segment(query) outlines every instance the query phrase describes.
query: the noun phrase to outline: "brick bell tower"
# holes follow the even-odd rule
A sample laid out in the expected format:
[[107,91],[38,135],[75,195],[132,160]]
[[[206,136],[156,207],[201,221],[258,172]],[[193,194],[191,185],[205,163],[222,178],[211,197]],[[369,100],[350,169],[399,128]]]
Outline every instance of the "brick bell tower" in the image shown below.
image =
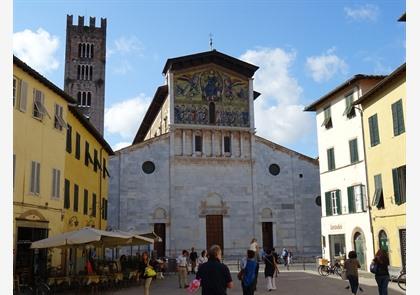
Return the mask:
[[84,26],[84,16],[78,16],[78,21],[77,25],[73,25],[73,15],[67,15],[66,36],[65,70],[64,77],[64,91],[73,97],[77,100],[78,108],[90,121],[103,136],[104,122],[105,80],[106,48],[106,29],[107,23],[106,18],[101,18],[100,27],[95,27],[96,17],[90,17],[89,22],[89,26]]

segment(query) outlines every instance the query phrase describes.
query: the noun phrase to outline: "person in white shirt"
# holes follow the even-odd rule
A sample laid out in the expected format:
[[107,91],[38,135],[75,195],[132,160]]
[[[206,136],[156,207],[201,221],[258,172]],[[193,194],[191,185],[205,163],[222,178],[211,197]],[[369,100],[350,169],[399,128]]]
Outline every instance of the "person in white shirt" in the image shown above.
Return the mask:
[[199,269],[200,265],[208,261],[207,255],[207,251],[205,250],[204,249],[201,253],[201,255],[198,259],[198,267]]
[[260,257],[259,252],[259,247],[257,241],[257,239],[255,238],[253,238],[250,244],[249,249],[250,250],[254,251],[256,255],[255,256],[256,261],[259,261]]
[[179,288],[186,288],[188,287],[187,280],[187,271],[188,273],[187,267],[187,263],[188,251],[184,250],[182,251],[182,255],[179,255],[176,260],[177,262],[177,268],[179,280]]

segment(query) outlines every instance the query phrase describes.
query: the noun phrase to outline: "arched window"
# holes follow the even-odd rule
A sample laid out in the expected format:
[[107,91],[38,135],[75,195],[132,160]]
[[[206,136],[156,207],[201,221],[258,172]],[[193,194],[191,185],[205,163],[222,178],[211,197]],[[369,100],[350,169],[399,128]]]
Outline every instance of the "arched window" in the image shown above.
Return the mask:
[[214,102],[210,102],[209,107],[209,123],[211,124],[215,124],[215,106]]
[[81,97],[81,93],[80,90],[77,94],[77,99],[79,107],[80,106],[82,102],[81,99],[82,101]]
[[389,249],[388,248],[389,243],[387,235],[385,231],[383,230],[382,229],[379,233],[379,248],[387,252],[388,252]]
[[81,76],[81,67],[82,66],[78,65],[77,70],[77,79],[80,80]]
[[89,71],[90,69],[89,74],[89,80],[92,80],[93,74],[93,67],[91,66],[89,66]]
[[86,55],[86,45],[87,44],[83,43],[82,48],[82,57],[85,57]]
[[88,92],[87,95],[87,106],[89,106],[90,108],[91,104],[91,92]]
[[94,44],[91,44],[91,52],[90,57],[93,58],[94,56]]
[[82,57],[82,43],[79,43],[78,50],[78,56],[81,57]]

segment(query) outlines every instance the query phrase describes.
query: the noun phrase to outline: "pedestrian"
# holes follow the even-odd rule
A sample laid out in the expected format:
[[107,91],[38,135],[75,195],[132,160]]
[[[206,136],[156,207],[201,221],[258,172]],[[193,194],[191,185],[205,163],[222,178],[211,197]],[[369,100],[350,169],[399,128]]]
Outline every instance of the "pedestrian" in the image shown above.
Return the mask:
[[139,269],[140,277],[145,280],[144,285],[144,293],[145,295],[149,295],[149,292],[152,279],[156,276],[156,273],[153,268],[150,264],[150,261],[149,256],[147,250],[142,253],[140,264],[139,262]]
[[254,260],[255,258],[258,262],[259,260],[259,246],[257,242],[257,239],[255,238],[254,237],[251,241],[249,248],[249,250],[251,250],[255,252],[256,254]]
[[289,251],[288,254],[288,265],[291,265],[292,263],[292,261],[293,255],[291,251]]
[[265,267],[264,274],[267,281],[267,290],[269,291],[276,290],[275,275],[277,271],[277,267],[276,265],[274,256],[272,254],[271,249],[268,249],[264,258]]
[[226,288],[233,288],[233,283],[230,272],[228,267],[221,262],[222,256],[222,252],[220,246],[216,245],[212,245],[208,251],[209,255],[208,261],[200,266],[196,275],[196,279],[201,280],[202,295],[227,295]]
[[288,267],[288,256],[289,254],[287,249],[285,248],[282,249],[282,254],[281,254],[283,261],[285,267]]
[[275,248],[272,248],[272,254],[275,259],[276,264],[280,264],[279,256],[277,252],[276,253]]
[[346,272],[347,278],[349,281],[350,286],[352,294],[356,295],[358,290],[359,286],[358,267],[359,269],[361,267],[359,262],[357,258],[357,253],[354,251],[350,251],[348,255],[349,258],[345,260],[344,264],[344,268]]
[[205,250],[204,249],[201,253],[201,255],[198,259],[198,268],[204,263],[208,261],[207,255],[207,251]]
[[194,247],[192,247],[191,250],[189,257],[191,262],[191,273],[196,274],[196,270],[197,260],[198,257],[197,252],[196,253]]
[[186,288],[188,287],[187,280],[187,260],[188,254],[187,250],[183,250],[181,255],[178,256],[176,260],[177,262],[177,269],[179,281],[179,288]]
[[390,278],[389,271],[388,273],[389,260],[387,252],[382,249],[379,249],[375,255],[373,262],[374,263],[376,264],[376,268],[375,279],[377,283],[378,287],[379,295],[388,295],[388,286]]
[[250,250],[247,250],[247,257],[246,262],[241,269],[242,274],[241,277],[241,284],[243,292],[243,295],[254,295],[254,293],[256,289],[257,278],[259,269],[259,265],[255,260],[255,252]]

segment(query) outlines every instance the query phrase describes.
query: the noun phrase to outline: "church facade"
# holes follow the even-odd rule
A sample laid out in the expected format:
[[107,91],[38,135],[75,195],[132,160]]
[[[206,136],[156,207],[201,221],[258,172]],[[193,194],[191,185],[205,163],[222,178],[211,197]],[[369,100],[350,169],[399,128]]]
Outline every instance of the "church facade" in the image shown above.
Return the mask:
[[260,94],[253,89],[253,76],[258,67],[213,50],[206,52],[175,58],[168,59],[163,70],[167,82],[158,88],[139,128],[132,145],[115,152],[109,163],[110,179],[108,224],[112,228],[131,231],[146,232],[155,231],[163,240],[153,246],[160,256],[176,256],[183,249],[194,247],[199,251],[217,243],[222,247],[225,256],[235,256],[244,254],[252,238],[257,238],[259,245],[265,248],[287,248],[296,255],[321,255],[320,227],[321,207],[315,202],[320,193],[318,161],[255,135],[253,104]]

